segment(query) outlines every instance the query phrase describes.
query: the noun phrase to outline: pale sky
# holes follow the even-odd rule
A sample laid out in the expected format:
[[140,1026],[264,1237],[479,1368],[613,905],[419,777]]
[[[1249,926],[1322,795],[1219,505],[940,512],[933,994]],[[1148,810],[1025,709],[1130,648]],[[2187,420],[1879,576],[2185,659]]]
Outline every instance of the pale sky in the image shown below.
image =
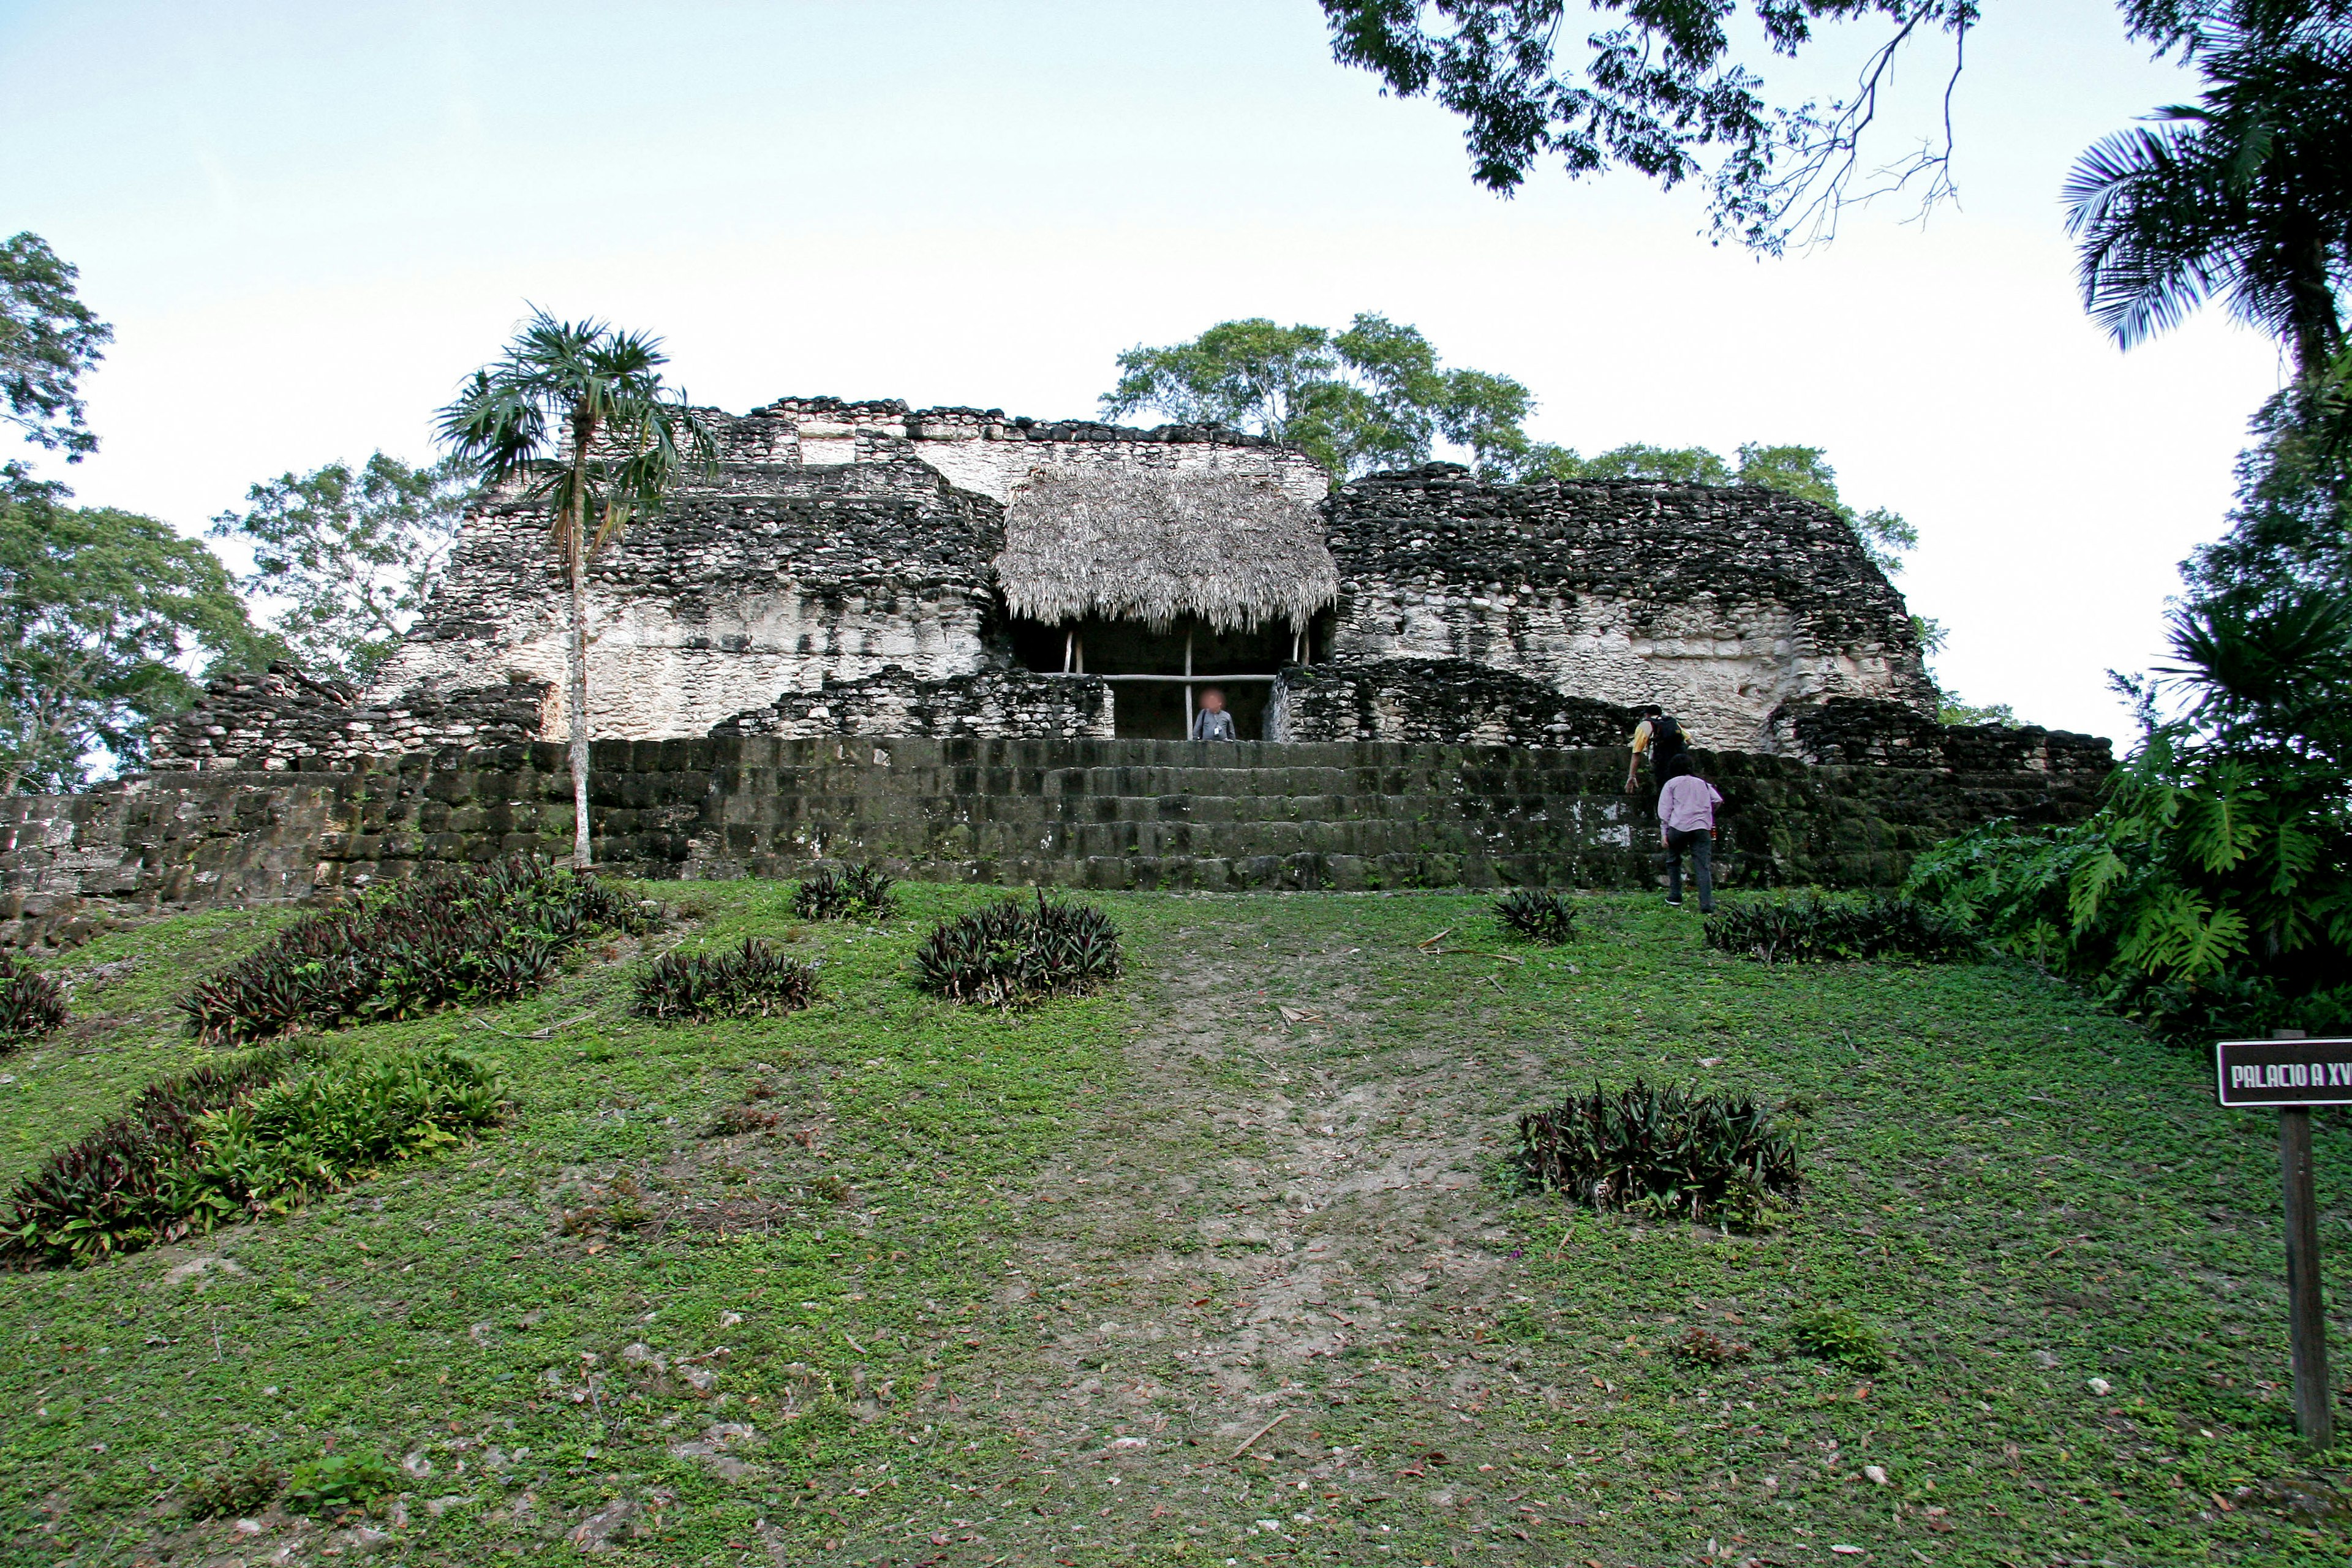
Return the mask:
[[[1579,184],[1547,170],[1508,202],[1472,185],[1452,117],[1334,65],[1313,0],[662,4],[294,4],[0,0],[0,137],[11,167],[0,232],[33,229],[82,269],[83,295],[118,332],[88,392],[102,453],[61,476],[88,501],[141,510],[194,532],[257,479],[374,450],[427,458],[431,413],[535,304],[662,333],[693,396],[739,411],[788,394],[899,397],[1051,417],[1091,415],[1120,351],[1246,314],[1338,325],[1362,310],[1421,326],[1449,362],[1517,376],[1540,400],[1530,431],[1590,454],[1631,440],[1730,449],[1748,438],[1826,447],[1850,501],[1907,515],[1924,542],[1899,586],[1954,632],[1938,672],[1970,700],[2011,701],[2026,720],[2124,736],[2103,672],[2155,658],[2178,560],[2221,528],[2246,418],[2281,380],[2279,355],[2216,312],[2126,356],[2079,310],[2056,192],[2082,147],[2194,85],[2132,44],[2102,0],[2007,0],[1972,40],[1957,102],[1962,207],[1909,226],[1900,206],[1851,215],[1832,247],[1773,261],[1708,247],[1695,198],[1626,177]],[[1885,153],[1897,153],[1942,85],[1921,55]],[[1805,67],[1814,90],[1833,90],[1852,45]]]

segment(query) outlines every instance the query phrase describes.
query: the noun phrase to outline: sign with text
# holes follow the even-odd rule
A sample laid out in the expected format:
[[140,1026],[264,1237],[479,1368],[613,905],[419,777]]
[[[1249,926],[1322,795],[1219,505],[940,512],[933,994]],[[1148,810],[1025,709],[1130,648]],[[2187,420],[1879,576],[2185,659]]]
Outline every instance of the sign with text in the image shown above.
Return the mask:
[[2217,1092],[2224,1107],[2284,1107],[2352,1104],[2352,1038],[2311,1038],[2223,1041],[2217,1044]]

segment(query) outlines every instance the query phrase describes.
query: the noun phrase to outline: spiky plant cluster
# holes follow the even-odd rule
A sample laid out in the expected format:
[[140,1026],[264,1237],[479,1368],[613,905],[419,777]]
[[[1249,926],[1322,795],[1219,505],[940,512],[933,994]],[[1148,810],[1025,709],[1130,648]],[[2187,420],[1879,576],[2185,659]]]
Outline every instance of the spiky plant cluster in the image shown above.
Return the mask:
[[68,1020],[68,1010],[63,988],[53,975],[26,967],[13,954],[0,950],[0,1052],[10,1050],[49,1033]]
[[1565,943],[1574,939],[1577,908],[1571,900],[1559,892],[1541,889],[1514,889],[1496,900],[1494,908],[1496,918],[1506,928],[1528,940],[1554,944]]
[[236,1102],[281,1075],[292,1063],[291,1052],[281,1047],[248,1054],[147,1086],[127,1110],[55,1154],[21,1180],[9,1200],[0,1246],[17,1258],[60,1261],[135,1249],[183,1233],[165,1194],[171,1173],[192,1160],[207,1113]]
[[877,862],[868,861],[837,868],[822,866],[796,885],[793,898],[793,911],[800,919],[882,921],[893,913],[895,879]]
[[606,881],[517,857],[488,868],[461,869],[371,895],[354,908],[310,916],[286,928],[261,948],[209,976],[181,1005],[198,1037],[212,1042],[261,1040],[300,1027],[327,1028],[355,1021],[412,1016],[453,1004],[501,1000],[530,994],[552,976],[564,952],[608,932],[640,932],[653,922],[635,901]]
[[1117,977],[1122,962],[1118,931],[1102,910],[1091,905],[1049,901],[1041,889],[1033,902],[1012,899],[940,923],[919,946],[913,960],[920,987],[954,1001],[1017,1007],[1055,995],[1079,994]]
[[639,1016],[667,1022],[739,1016],[773,1016],[809,1006],[817,991],[817,972],[812,964],[788,957],[772,942],[748,936],[740,949],[711,953],[664,953],[637,972],[635,1010]]
[[175,1238],[240,1215],[282,1212],[313,1190],[339,1185],[390,1163],[457,1142],[464,1131],[496,1124],[506,1113],[505,1086],[490,1065],[462,1053],[442,1050],[327,1066],[289,1080],[296,1058],[290,1047],[280,1045],[148,1087],[127,1112],[54,1156],[21,1182],[9,1200],[0,1249],[23,1262],[86,1262]]
[[1727,903],[1707,917],[1703,932],[1708,946],[1768,963],[1851,961],[1893,956],[1943,962],[1966,958],[1977,950],[1977,941],[1964,928],[1922,901],[1884,894],[1857,899],[1827,899],[1811,892],[1801,898]]
[[1676,1085],[1656,1089],[1638,1079],[1629,1089],[1570,1096],[1559,1107],[1522,1115],[1510,1161],[1528,1182],[1600,1209],[1679,1215],[1741,1229],[1760,1228],[1794,1204],[1801,1183],[1794,1138],[1772,1127],[1768,1115],[1749,1097],[1712,1095]]

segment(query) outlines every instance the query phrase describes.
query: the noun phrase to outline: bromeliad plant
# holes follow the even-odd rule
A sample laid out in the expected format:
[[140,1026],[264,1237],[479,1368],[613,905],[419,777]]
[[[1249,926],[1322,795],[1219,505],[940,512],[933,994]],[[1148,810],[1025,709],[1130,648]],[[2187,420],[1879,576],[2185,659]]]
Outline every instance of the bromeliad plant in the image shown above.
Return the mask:
[[22,1258],[55,1263],[87,1261],[173,1239],[238,1216],[285,1212],[312,1192],[340,1186],[389,1164],[457,1142],[466,1131],[498,1124],[506,1116],[506,1086],[489,1063],[447,1049],[328,1066],[291,1079],[292,1050],[283,1046],[251,1053],[226,1068],[207,1068],[145,1090],[132,1108],[26,1178],[12,1196],[5,1221],[5,1249]]
[[1081,994],[1118,977],[1122,959],[1118,931],[1100,909],[1087,904],[1050,902],[1041,889],[1034,903],[1013,899],[940,923],[926,938],[913,957],[918,983],[924,989],[951,1000],[1003,1006],[1022,1006],[1051,996]]
[[1895,956],[1941,962],[1966,958],[1978,945],[1964,925],[1931,906],[1911,899],[1879,895],[1858,899],[1824,899],[1815,892],[1800,899],[1726,903],[1706,919],[1704,938],[1710,947],[1768,963],[1853,961]]
[[1494,907],[1496,919],[1507,929],[1528,940],[1557,945],[1574,940],[1577,908],[1570,899],[1556,891],[1536,889],[1515,889],[1497,899]]
[[449,1005],[513,998],[535,991],[553,975],[564,952],[608,932],[648,930],[652,919],[625,893],[597,879],[518,857],[482,869],[464,869],[369,896],[357,908],[310,916],[283,930],[259,950],[206,978],[182,1005],[196,1035],[209,1042],[262,1040],[301,1028],[331,1028],[351,1022],[414,1016]]
[[46,1035],[65,1023],[69,1012],[61,984],[53,975],[27,968],[12,953],[0,951],[0,1052],[5,1052]]
[[1764,1228],[1795,1206],[1801,1181],[1796,1141],[1772,1126],[1769,1115],[1747,1096],[1717,1096],[1677,1086],[1656,1089],[1637,1079],[1630,1089],[1570,1096],[1559,1107],[1522,1115],[1510,1161],[1529,1184],[1563,1193],[1598,1210],[1622,1210],[1685,1217],[1744,1230]]
[[817,992],[817,972],[812,964],[788,957],[772,943],[748,936],[740,950],[713,954],[666,952],[647,964],[637,973],[635,1010],[639,1016],[666,1022],[740,1016],[774,1016],[809,1006]]
[[884,921],[893,912],[895,879],[877,862],[867,861],[838,868],[819,868],[795,886],[792,905],[794,915],[805,920]]

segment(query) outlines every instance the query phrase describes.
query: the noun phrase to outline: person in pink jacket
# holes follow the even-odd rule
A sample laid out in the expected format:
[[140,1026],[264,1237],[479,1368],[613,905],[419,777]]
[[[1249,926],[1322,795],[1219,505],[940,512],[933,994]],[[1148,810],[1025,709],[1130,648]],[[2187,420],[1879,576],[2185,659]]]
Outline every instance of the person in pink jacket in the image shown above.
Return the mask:
[[1657,808],[1663,845],[1668,857],[1668,907],[1683,905],[1683,861],[1685,851],[1689,855],[1701,912],[1713,910],[1712,847],[1715,811],[1724,801],[1713,785],[1694,772],[1686,756],[1665,759],[1660,770],[1667,774],[1660,791]]

